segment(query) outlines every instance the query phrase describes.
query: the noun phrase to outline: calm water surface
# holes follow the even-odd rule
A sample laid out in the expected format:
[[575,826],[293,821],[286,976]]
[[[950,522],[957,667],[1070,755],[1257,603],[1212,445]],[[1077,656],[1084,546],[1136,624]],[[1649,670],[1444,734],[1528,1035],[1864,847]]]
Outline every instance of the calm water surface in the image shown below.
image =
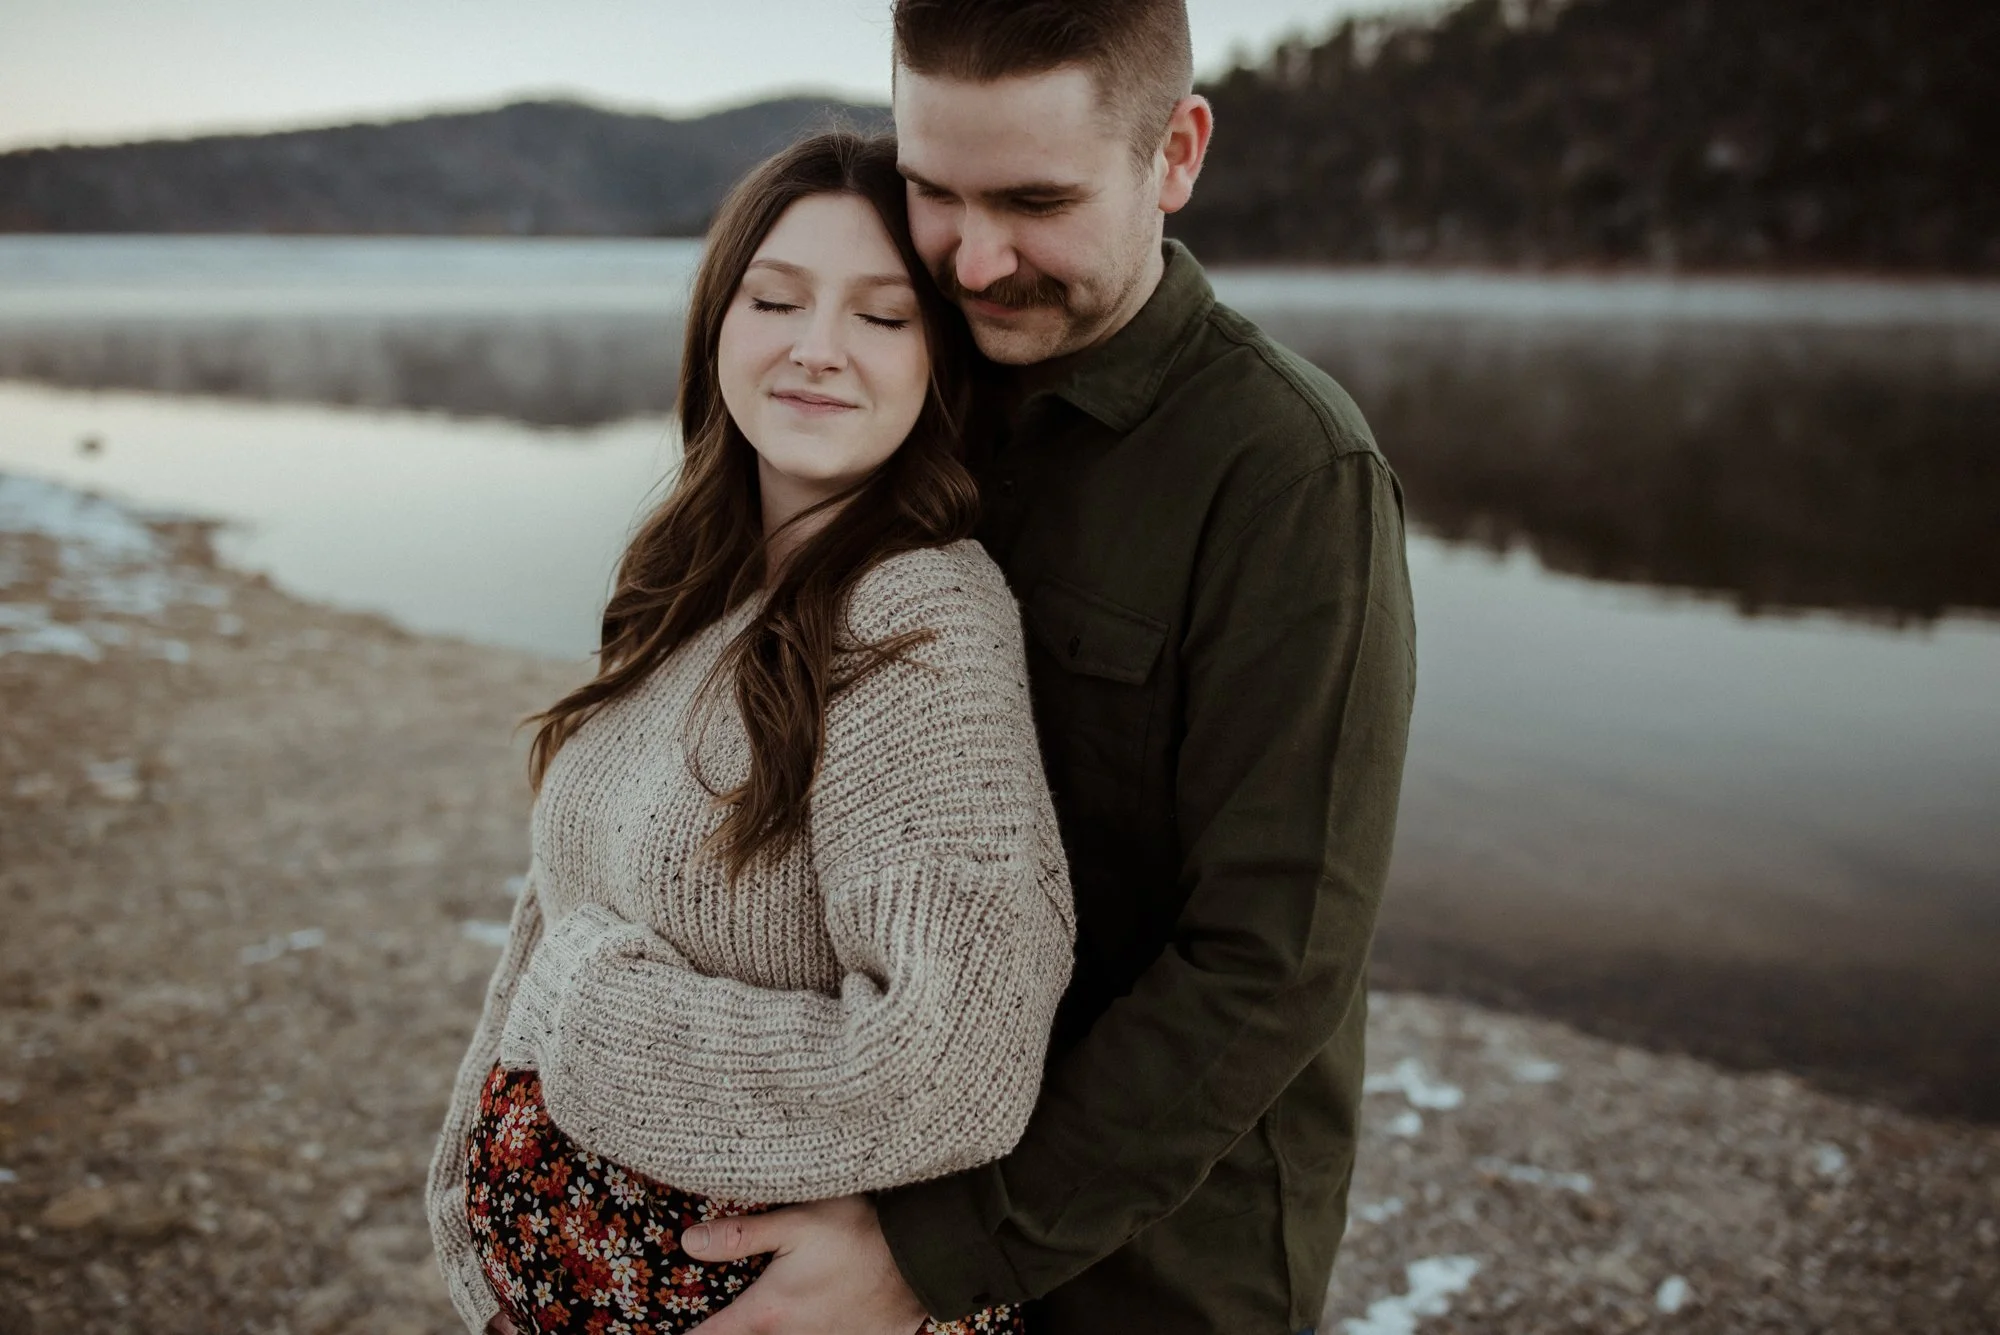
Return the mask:
[[[1778,1064],[1934,1108],[1996,1118],[2000,1110],[2000,440],[2000,288],[1944,284],[1674,283],[1255,271],[1217,276],[1221,291],[1349,386],[1407,486],[1419,624],[1420,686],[1395,875],[1377,953],[1382,981],[1452,990],[1744,1064]],[[230,517],[223,553],[306,596],[382,611],[415,628],[564,656],[587,655],[613,559],[673,464],[672,371],[693,248],[689,243],[0,238],[0,468],[61,478],[142,502]]]

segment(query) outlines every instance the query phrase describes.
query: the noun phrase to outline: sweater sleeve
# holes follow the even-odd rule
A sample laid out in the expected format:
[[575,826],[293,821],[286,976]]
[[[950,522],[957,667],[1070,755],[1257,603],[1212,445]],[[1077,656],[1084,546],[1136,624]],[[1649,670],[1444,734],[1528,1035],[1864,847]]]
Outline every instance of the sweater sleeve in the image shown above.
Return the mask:
[[1018,1140],[1035,1101],[1052,1015],[1068,976],[1074,931],[1066,875],[1029,712],[1017,610],[998,577],[965,579],[964,559],[929,552],[857,590],[852,618],[865,638],[921,623],[936,634],[908,660],[875,671],[838,697],[830,711],[810,819],[811,855],[842,977],[837,994],[769,989],[698,973],[656,933],[595,905],[565,913],[531,961],[507,1027],[506,1045],[537,1066],[552,1119],[586,1149],[685,1189],[736,1200],[799,1202],[927,1179],[998,1158]]
[[464,1178],[467,1139],[476,1118],[481,1088],[498,1057],[502,1026],[527,962],[544,935],[536,868],[531,862],[523,891],[517,900],[503,953],[491,977],[473,1039],[459,1067],[442,1130],[434,1150],[426,1188],[426,1206],[436,1254],[454,1306],[470,1331],[483,1332],[500,1307],[477,1258],[467,1218]]

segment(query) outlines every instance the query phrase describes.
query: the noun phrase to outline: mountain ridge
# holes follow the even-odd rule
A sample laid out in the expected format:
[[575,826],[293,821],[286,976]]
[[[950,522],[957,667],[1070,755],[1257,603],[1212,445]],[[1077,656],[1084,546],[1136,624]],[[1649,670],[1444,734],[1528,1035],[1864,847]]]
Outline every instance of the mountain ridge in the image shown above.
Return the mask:
[[17,150],[0,156],[0,232],[235,233],[395,235],[699,235],[728,187],[749,165],[806,129],[834,122],[887,130],[888,108],[806,95],[759,101],[688,119],[609,110],[574,101],[522,101],[491,109],[262,134],[225,134],[127,144]]

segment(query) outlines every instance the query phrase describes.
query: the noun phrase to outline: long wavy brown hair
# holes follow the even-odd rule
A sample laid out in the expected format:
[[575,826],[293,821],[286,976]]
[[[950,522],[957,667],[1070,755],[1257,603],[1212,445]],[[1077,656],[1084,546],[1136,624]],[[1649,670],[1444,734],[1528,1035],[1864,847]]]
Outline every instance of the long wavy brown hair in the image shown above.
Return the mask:
[[[952,542],[972,533],[978,507],[975,486],[963,460],[971,405],[973,354],[963,316],[936,291],[909,237],[904,183],[896,171],[894,140],[833,130],[803,139],[759,165],[728,195],[709,231],[689,307],[677,404],[685,442],[681,470],[669,493],[644,521],[622,556],[603,617],[597,676],[523,723],[539,725],[530,750],[529,773],[537,792],[555,752],[596,712],[633,689],[684,644],[772,580],[768,601],[728,646],[702,694],[729,684],[749,741],[748,779],[715,797],[729,809],[713,840],[733,879],[762,855],[785,848],[804,830],[824,740],[826,707],[839,693],[928,639],[922,631],[864,644],[846,622],[849,594],[866,571],[897,552]],[[726,409],[719,386],[718,344],[725,315],[760,244],[785,211],[800,198],[833,193],[858,196],[878,213],[912,278],[931,361],[930,385],[920,416],[903,444],[869,476],[798,518],[835,510],[773,574],[768,568],[754,451]]]

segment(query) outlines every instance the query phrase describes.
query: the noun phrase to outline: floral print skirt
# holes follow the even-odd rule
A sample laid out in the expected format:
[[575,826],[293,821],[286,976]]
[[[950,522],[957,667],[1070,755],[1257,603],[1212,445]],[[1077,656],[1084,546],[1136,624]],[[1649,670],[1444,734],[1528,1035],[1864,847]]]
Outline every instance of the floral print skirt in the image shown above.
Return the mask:
[[[494,1067],[482,1090],[477,1118],[469,1137],[466,1162],[468,1223],[486,1275],[503,1309],[523,1331],[552,1335],[673,1335],[692,1329],[748,1287],[769,1261],[763,1256],[721,1263],[697,1262],[678,1247],[681,1230],[701,1221],[768,1210],[774,1206],[707,1198],[673,1188],[586,1152],[548,1118],[536,1072]],[[998,1306],[958,1321],[927,1321],[921,1329],[928,1335],[1025,1335],[1019,1308]]]

